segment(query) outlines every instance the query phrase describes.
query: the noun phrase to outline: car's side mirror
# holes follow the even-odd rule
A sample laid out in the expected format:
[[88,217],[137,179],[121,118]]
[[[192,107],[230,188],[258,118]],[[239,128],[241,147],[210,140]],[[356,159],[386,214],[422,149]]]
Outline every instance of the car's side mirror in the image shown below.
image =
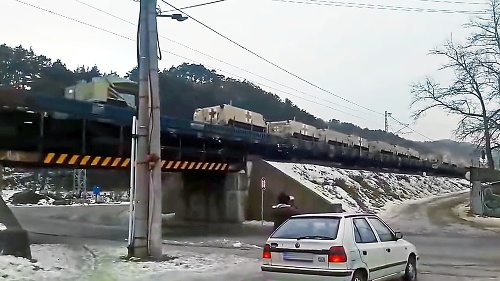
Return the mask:
[[397,231],[396,233],[395,231],[395,237],[396,241],[402,239],[403,238],[403,234],[401,232]]

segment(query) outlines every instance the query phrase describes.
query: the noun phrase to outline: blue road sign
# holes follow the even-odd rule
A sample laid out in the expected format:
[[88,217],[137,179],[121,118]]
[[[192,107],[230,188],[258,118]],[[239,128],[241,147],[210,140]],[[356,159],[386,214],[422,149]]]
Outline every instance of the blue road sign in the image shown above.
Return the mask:
[[93,194],[96,195],[100,195],[100,193],[101,191],[99,186],[94,186],[93,189]]

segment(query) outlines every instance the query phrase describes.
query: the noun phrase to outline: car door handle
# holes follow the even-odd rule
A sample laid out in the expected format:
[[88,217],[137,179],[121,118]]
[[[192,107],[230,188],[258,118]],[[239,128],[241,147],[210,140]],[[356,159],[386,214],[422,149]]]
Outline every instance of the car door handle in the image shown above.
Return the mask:
[[362,251],[363,256],[364,255],[367,255],[367,251]]
[[387,252],[391,252],[390,248],[387,248],[386,250]]

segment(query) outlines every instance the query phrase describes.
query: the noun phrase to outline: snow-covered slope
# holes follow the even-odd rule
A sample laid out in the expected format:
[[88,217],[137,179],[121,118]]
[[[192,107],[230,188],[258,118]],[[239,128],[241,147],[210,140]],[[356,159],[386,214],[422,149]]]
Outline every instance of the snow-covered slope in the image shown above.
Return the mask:
[[431,176],[385,173],[357,170],[351,170],[307,164],[284,163],[265,161],[271,165],[297,181],[307,188],[321,196],[326,200],[332,203],[341,203],[345,211],[364,211],[379,212],[393,205],[406,201],[429,197],[446,193],[464,191],[469,188],[469,182],[464,179],[457,179]]

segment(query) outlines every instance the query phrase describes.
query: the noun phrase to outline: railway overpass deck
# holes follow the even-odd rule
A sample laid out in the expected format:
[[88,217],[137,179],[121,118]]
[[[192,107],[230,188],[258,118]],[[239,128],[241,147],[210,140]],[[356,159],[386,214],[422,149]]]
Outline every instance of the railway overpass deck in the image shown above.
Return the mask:
[[[0,89],[0,156],[0,164],[7,165],[84,168],[126,169],[130,160],[132,117],[137,113],[133,109],[103,104],[74,100],[25,91]],[[173,171],[177,169],[195,170],[200,169],[225,172],[238,171],[243,167],[247,155],[258,155],[266,159],[282,161],[310,161],[337,162],[350,167],[377,168],[394,168],[416,173],[426,172],[430,174],[437,173],[462,176],[465,172],[450,165],[436,168],[428,162],[417,159],[405,158],[382,154],[371,154],[356,149],[331,145],[317,141],[306,141],[299,138],[286,137],[229,126],[223,126],[161,116],[161,157],[164,171]]]

